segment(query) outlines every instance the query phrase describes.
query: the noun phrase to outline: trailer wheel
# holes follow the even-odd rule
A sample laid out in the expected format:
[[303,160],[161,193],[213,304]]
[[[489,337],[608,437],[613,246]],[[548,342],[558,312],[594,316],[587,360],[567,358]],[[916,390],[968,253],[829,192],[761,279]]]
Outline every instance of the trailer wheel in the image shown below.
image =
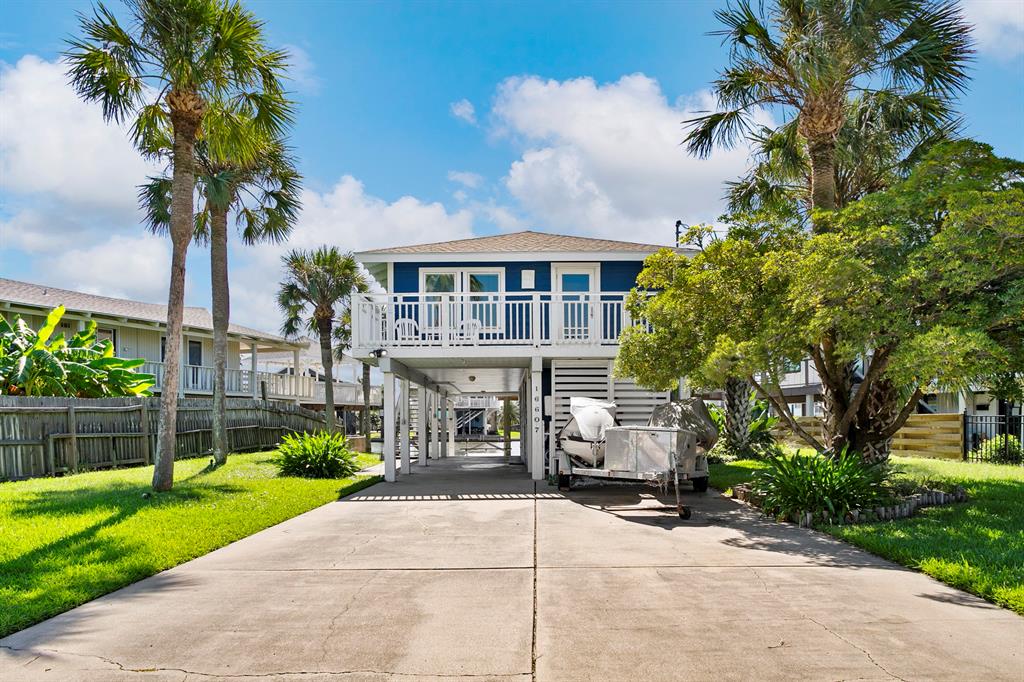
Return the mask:
[[678,513],[679,517],[684,520],[687,520],[691,518],[691,511],[689,507],[680,507]]
[[558,491],[569,492],[571,488],[571,475],[565,474],[558,474]]
[[696,478],[692,479],[693,491],[702,493],[707,491],[709,486],[709,477],[705,476],[705,477]]

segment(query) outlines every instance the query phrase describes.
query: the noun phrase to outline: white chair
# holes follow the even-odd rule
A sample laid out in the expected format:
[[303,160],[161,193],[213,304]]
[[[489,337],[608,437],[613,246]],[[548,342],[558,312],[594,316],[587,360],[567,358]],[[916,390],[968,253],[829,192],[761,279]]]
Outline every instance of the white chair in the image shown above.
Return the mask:
[[462,321],[459,325],[459,340],[474,343],[478,342],[482,326],[481,320],[471,318]]
[[405,341],[418,341],[420,336],[418,323],[414,319],[408,318],[402,318],[395,321],[395,332],[394,336],[395,340],[400,342]]

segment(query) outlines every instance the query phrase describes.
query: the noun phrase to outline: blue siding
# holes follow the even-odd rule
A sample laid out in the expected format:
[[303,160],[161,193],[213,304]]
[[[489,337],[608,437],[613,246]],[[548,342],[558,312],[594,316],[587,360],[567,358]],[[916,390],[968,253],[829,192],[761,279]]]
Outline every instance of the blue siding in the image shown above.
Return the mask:
[[635,285],[636,279],[643,267],[643,261],[610,261],[601,263],[600,277],[601,281],[601,291],[624,292],[631,290]]
[[[505,271],[505,287],[507,291],[523,291],[521,284],[521,274],[523,270],[533,269],[535,273],[535,287],[529,291],[551,291],[551,261],[515,262],[491,261],[471,262],[418,263],[406,262],[394,262],[394,281],[391,288],[392,293],[417,293],[419,286],[419,268],[424,267],[432,268],[445,267],[503,267]],[[601,291],[629,291],[635,284],[636,278],[643,266],[643,261],[609,261],[601,263],[600,286]]]

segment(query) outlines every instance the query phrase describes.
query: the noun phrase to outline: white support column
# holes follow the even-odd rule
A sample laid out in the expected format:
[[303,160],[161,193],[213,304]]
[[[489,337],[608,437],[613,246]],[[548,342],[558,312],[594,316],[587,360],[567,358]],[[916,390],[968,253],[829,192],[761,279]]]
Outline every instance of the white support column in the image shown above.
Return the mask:
[[257,366],[258,358],[257,345],[254,340],[250,345],[250,385],[252,396],[254,399],[259,397],[259,388],[257,376]]
[[395,425],[395,375],[390,372],[385,372],[383,382],[383,419],[382,430],[383,442],[382,455],[384,460],[385,480],[393,483],[397,477],[395,457]]
[[448,419],[449,419],[447,434],[448,440],[447,456],[455,456],[456,452],[455,446],[456,424],[456,413],[454,407],[454,401],[452,401],[447,404]]
[[299,398],[302,394],[301,387],[303,383],[301,360],[301,351],[298,349],[293,349],[293,365],[292,369],[293,375],[293,387],[292,394],[297,405],[300,401]]
[[431,452],[435,460],[438,459],[441,453],[440,436],[439,409],[439,404],[440,394],[434,391],[430,391],[430,426]]
[[411,384],[409,380],[403,378],[400,382],[401,393],[399,406],[400,408],[400,415],[399,424],[400,432],[399,436],[401,463],[401,471],[404,475],[410,473],[411,468],[410,453],[410,417],[411,401],[410,390]]
[[813,417],[815,413],[814,408],[814,393],[805,394],[804,416],[809,416]]
[[425,387],[419,386],[417,393],[417,419],[418,463],[422,466],[426,466],[429,452],[429,439],[427,427],[429,415],[429,408],[427,398],[427,391]]
[[530,427],[531,431],[530,442],[530,472],[533,480],[544,480],[544,438],[542,376],[542,358],[532,358],[530,392]]
[[179,352],[179,382],[178,393],[179,397],[184,397],[186,383],[187,361],[187,339],[184,333],[181,336]]
[[448,400],[446,394],[440,393],[438,396],[440,413],[439,417],[440,425],[440,438],[441,442],[439,455],[441,459],[448,456]]

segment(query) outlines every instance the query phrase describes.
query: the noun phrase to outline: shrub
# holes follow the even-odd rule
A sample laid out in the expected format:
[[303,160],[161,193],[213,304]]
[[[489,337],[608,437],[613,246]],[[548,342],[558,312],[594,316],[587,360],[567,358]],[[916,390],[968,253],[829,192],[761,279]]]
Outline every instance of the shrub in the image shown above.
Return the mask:
[[978,448],[973,452],[974,457],[990,462],[1006,464],[1018,464],[1024,461],[1024,454],[1020,441],[1016,436],[1008,434],[998,434],[982,442]]
[[752,417],[748,432],[748,447],[744,449],[737,449],[731,446],[724,437],[726,418],[725,411],[714,405],[707,405],[710,415],[717,428],[720,437],[709,453],[709,462],[718,463],[748,458],[759,459],[782,455],[783,451],[771,431],[779,423],[779,418],[770,416],[767,400],[752,400]]
[[756,473],[752,486],[753,492],[762,498],[761,507],[764,512],[772,516],[790,518],[809,512],[820,518],[825,517],[841,520],[853,509],[866,508],[888,498],[890,494],[885,485],[892,472],[884,464],[864,462],[859,454],[845,449],[833,457],[818,455],[794,455],[790,457],[768,457],[768,467]]
[[311,478],[344,478],[359,472],[359,467],[355,453],[349,449],[345,434],[322,431],[312,434],[306,433],[285,435],[278,450],[278,456],[275,460],[281,475]]

